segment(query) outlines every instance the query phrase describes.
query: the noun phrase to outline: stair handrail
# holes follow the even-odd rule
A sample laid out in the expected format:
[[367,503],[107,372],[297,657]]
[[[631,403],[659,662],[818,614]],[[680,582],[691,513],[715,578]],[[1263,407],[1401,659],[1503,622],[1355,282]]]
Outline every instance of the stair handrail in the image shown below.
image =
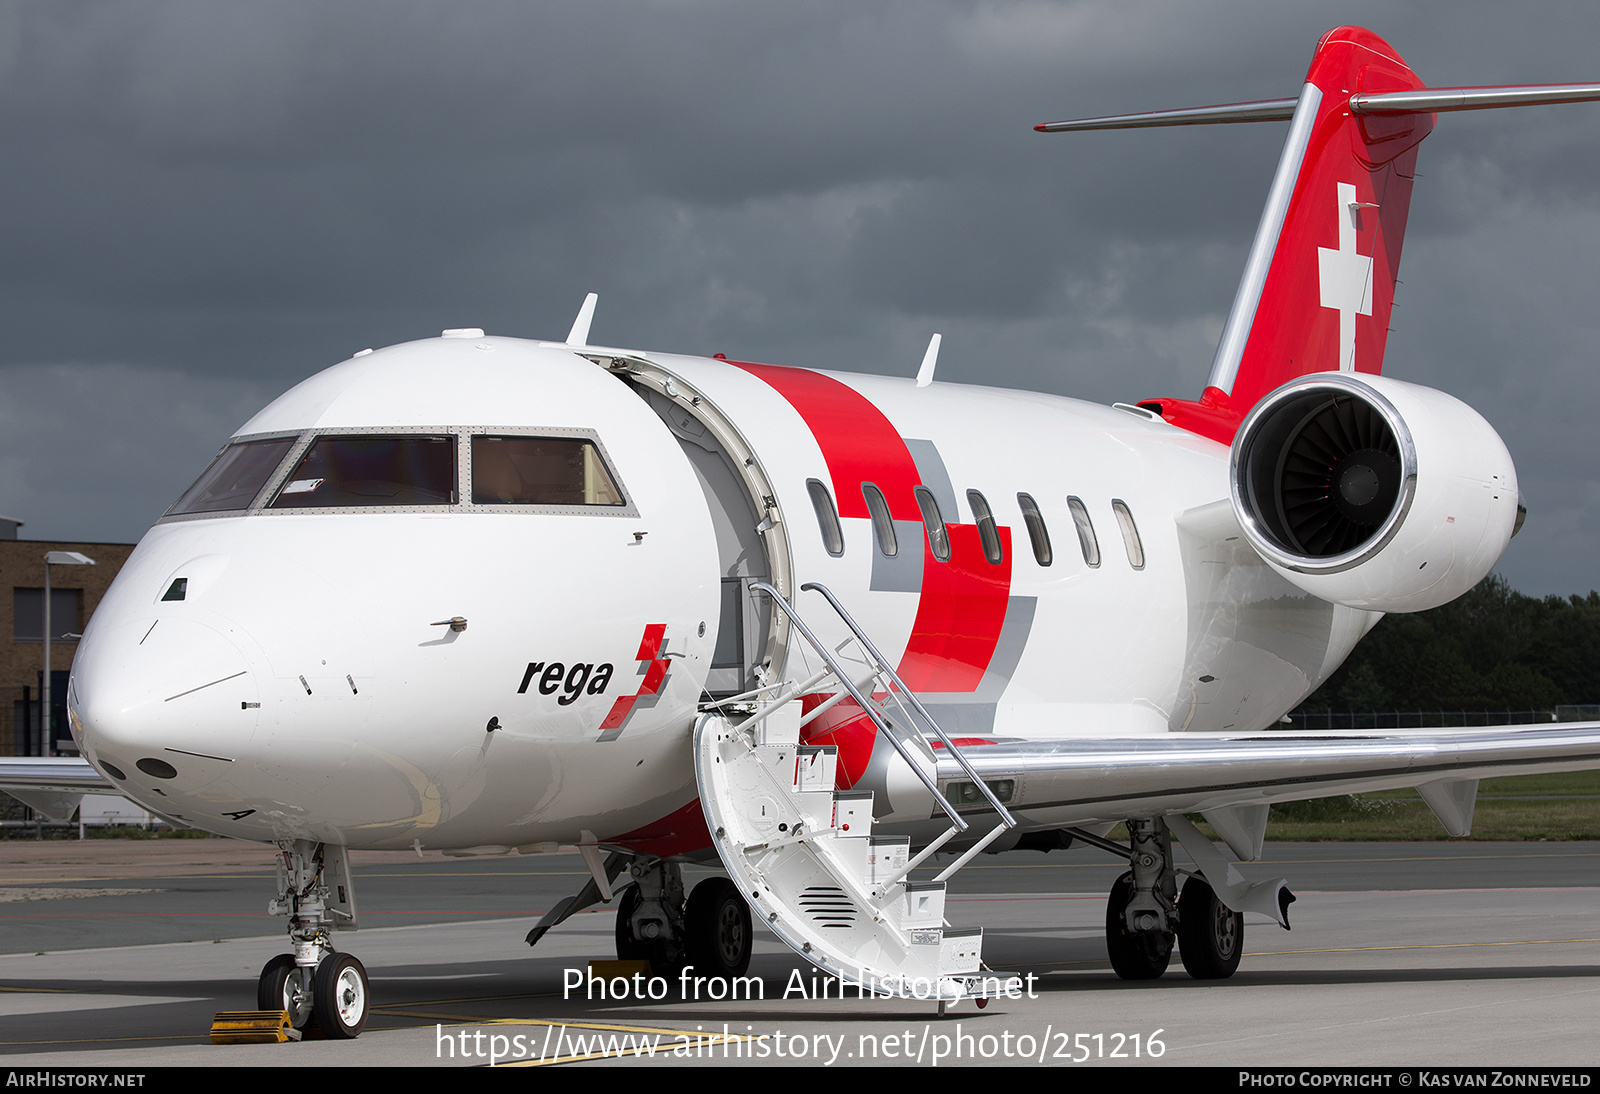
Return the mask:
[[748,588],[767,594],[785,613],[791,622],[829,667],[874,724],[877,731],[882,733],[932,794],[957,828],[964,833],[970,826],[939,789],[936,783],[910,755],[904,745],[865,696],[858,689],[844,670],[776,588],[765,582],[752,582]]
[[809,582],[801,585],[801,591],[818,591],[826,598],[839,616],[881,670],[944,744],[947,752],[961,767],[1001,817],[1006,828],[1016,827],[1016,820],[932,716],[830,590],[819,582]]

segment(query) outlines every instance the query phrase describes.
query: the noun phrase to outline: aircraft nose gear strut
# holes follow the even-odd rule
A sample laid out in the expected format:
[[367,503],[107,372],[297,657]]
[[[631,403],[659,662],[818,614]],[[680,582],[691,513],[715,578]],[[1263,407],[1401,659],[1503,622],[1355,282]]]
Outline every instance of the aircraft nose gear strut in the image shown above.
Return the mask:
[[297,1030],[314,1023],[326,1037],[354,1038],[364,1029],[369,1009],[370,990],[364,967],[353,955],[337,953],[330,939],[330,930],[356,930],[357,918],[346,849],[305,840],[281,841],[277,870],[277,896],[268,905],[269,914],[288,916],[288,932],[295,952],[276,956],[265,965],[258,981],[258,1009],[286,1011]]

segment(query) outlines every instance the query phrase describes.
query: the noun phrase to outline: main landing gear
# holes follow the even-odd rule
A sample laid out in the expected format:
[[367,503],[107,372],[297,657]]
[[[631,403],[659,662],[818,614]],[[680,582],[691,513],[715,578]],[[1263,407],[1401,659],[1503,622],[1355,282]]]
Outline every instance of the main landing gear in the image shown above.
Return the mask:
[[[528,945],[535,945],[549,930],[578,911],[602,902],[599,873],[604,872],[606,887],[616,893],[615,945],[619,960],[648,960],[655,976],[671,977],[691,965],[695,976],[708,978],[741,976],[747,971],[752,949],[752,922],[748,905],[732,881],[722,877],[707,878],[694,887],[687,900],[679,863],[613,850],[601,864],[590,867],[597,873],[579,892],[560,901],[527,935]],[[613,884],[626,868],[631,881]]]
[[1107,949],[1113,969],[1124,980],[1147,980],[1159,978],[1169,966],[1174,940],[1186,972],[1195,979],[1224,979],[1232,976],[1240,964],[1244,932],[1243,913],[1228,909],[1201,875],[1190,875],[1179,892],[1172,857],[1170,832],[1162,819],[1138,819],[1127,821],[1131,842],[1130,871],[1118,877],[1111,890],[1106,913]]
[[697,977],[726,977],[743,975],[748,967],[752,949],[752,925],[748,905],[732,882],[719,876],[701,881],[685,901],[681,871],[677,863],[660,859],[635,861],[630,871],[635,882],[620,897],[616,926],[617,955],[621,959],[649,959],[655,975],[666,975],[692,965]]
[[355,929],[357,923],[346,849],[303,840],[281,841],[277,874],[278,896],[268,905],[270,914],[286,915],[294,953],[277,955],[265,964],[258,982],[257,1009],[286,1011],[296,1029],[316,1028],[327,1038],[344,1039],[357,1037],[366,1025],[370,1004],[369,979],[360,961],[350,954],[336,952],[328,935],[331,929]]

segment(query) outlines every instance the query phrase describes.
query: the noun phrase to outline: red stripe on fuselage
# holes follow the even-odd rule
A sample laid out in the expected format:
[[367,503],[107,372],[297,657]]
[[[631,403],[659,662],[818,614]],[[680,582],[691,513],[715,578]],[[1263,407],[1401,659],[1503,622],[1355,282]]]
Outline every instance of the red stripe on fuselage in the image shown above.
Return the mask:
[[[992,659],[1004,623],[1011,582],[1011,529],[1001,527],[1002,563],[990,564],[983,554],[977,526],[949,523],[954,514],[944,514],[952,552],[947,562],[937,561],[923,536],[923,576],[917,615],[898,670],[910,688],[918,692],[969,692],[976,689]],[[922,522],[913,489],[922,482],[914,460],[901,435],[879,408],[847,384],[810,370],[729,361],[763,381],[780,393],[805,420],[827,462],[840,517],[869,517],[860,484],[871,481],[882,490],[894,519]]]
[[974,525],[946,524],[952,553],[948,562],[938,562],[925,544],[922,588],[915,623],[898,671],[912,692],[970,692],[977,688],[994,654],[1006,614],[1011,580],[1010,528],[998,528],[1002,547],[1002,563],[990,564],[983,554],[978,528]]
[[801,414],[821,449],[830,472],[836,502],[841,517],[869,518],[861,484],[870,481],[882,490],[894,520],[921,520],[912,489],[921,482],[917,467],[900,434],[878,408],[853,389],[829,377],[809,370],[738,362],[729,362],[759,378],[779,392]]

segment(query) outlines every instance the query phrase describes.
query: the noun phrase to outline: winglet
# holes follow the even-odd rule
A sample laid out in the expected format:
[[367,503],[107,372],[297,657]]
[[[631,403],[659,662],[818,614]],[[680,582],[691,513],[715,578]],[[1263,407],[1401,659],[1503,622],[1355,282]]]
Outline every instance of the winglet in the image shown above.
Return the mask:
[[597,293],[590,292],[586,296],[565,340],[566,344],[572,346],[586,346],[597,300]]
[[941,340],[941,334],[933,334],[916,377],[916,387],[921,388],[931,384],[936,366]]

